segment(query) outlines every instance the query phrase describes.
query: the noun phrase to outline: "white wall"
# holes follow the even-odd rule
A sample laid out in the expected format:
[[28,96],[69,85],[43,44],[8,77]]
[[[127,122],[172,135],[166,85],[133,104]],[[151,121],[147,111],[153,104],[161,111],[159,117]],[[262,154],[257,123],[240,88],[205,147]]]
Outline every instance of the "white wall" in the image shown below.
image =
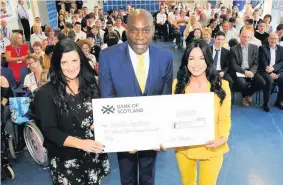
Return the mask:
[[[11,0],[10,3],[11,3],[12,15],[14,16],[5,18],[3,19],[6,20],[8,24],[8,26],[11,30],[18,29],[23,29],[19,19],[18,20],[17,7],[17,1],[15,0]],[[31,11],[29,9],[30,25],[31,27],[32,25],[33,21],[34,22],[33,18],[34,19]]]

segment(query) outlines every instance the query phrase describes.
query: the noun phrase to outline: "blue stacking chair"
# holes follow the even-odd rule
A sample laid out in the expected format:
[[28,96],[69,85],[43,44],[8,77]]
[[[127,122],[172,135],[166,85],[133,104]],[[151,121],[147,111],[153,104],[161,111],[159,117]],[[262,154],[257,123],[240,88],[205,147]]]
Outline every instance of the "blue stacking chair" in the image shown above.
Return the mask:
[[26,78],[26,75],[30,73],[30,70],[26,67],[21,67],[20,70],[20,86],[23,87],[25,76]]
[[15,97],[17,96],[21,96],[24,92],[21,86],[20,88],[19,85],[16,81],[14,76],[14,72],[13,72],[12,68],[1,68],[1,75],[2,75],[7,78],[7,79],[12,90]]
[[11,68],[1,68],[1,75],[5,77],[5,79],[6,77],[8,81],[11,88],[13,89],[17,88],[17,84],[18,85],[15,79],[13,69]]

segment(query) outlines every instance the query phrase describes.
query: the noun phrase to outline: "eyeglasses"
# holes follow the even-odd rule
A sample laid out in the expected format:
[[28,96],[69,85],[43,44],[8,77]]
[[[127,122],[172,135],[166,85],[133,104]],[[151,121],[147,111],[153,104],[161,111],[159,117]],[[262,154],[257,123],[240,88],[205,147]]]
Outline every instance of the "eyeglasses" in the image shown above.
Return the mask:
[[37,62],[36,60],[35,62],[27,63],[27,66],[31,66],[33,64]]

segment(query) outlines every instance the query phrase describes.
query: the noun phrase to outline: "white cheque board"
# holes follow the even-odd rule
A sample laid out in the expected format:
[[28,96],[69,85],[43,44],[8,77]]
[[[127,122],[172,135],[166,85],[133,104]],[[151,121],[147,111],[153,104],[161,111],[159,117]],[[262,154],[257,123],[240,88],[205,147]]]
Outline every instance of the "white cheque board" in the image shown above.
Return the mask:
[[160,144],[167,148],[185,146],[202,145],[214,139],[214,93],[195,93],[197,94],[173,95],[151,96],[147,96],[124,98],[93,99],[93,111],[94,119],[95,139],[105,145],[105,152],[119,152],[137,150],[148,150],[160,147]]

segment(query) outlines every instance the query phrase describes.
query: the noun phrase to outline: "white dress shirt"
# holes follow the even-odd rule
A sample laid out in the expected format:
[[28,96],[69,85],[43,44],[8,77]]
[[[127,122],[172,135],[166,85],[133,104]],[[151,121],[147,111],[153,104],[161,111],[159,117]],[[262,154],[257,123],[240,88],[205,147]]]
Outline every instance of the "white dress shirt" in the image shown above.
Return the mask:
[[[219,51],[217,63],[216,68],[217,71],[221,71],[222,69],[221,68],[221,64],[220,60],[221,56],[221,49],[220,47]],[[216,50],[215,52],[216,49],[213,45],[213,60],[216,54]]]
[[167,18],[166,14],[164,13],[158,13],[156,18],[157,20],[157,24],[164,24],[166,22]]
[[228,43],[231,39],[237,39],[239,42],[239,39],[237,31],[235,28],[230,29],[226,34],[226,37],[225,38]]
[[31,42],[31,47],[34,43],[34,42],[38,41],[38,42],[42,43],[44,39],[45,40],[47,38],[44,33],[41,32],[41,33],[36,34],[38,33],[34,33],[31,35],[30,44]]
[[115,25],[114,30],[118,31],[120,35],[120,40],[122,37],[122,35],[125,30],[125,28],[123,26],[117,27]]
[[81,31],[79,33],[75,32],[76,36],[75,40],[77,41],[78,40],[82,40],[86,39],[86,35],[87,36],[85,32]]
[[25,6],[21,5],[18,5],[18,9],[17,7],[19,17],[22,19],[22,18],[29,19],[29,15],[28,10]]
[[[134,67],[135,74],[137,74],[138,60],[137,54],[134,52],[132,48],[128,45],[130,58],[132,63],[133,69]],[[145,78],[146,76],[145,82],[147,79],[149,70],[150,60],[149,53],[149,49],[147,49],[147,51],[143,54],[144,56],[145,72]]]
[[1,27],[0,29],[0,33],[1,32],[3,37],[10,39],[12,35],[12,33],[11,29],[6,26],[5,28]]
[[1,38],[3,39],[0,39],[0,54],[5,53],[6,49],[6,46],[10,45],[10,43],[11,43],[9,39],[5,38]]
[[276,51],[277,47],[275,48],[270,48],[270,57],[271,55],[270,60],[270,65],[271,67],[275,65],[276,55]]

